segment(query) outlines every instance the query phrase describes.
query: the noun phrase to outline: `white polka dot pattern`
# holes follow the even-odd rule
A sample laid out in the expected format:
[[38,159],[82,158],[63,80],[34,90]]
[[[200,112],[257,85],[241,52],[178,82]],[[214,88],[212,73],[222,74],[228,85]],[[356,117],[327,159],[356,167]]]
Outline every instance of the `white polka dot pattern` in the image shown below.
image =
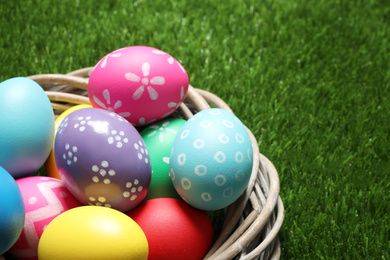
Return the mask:
[[188,120],[178,133],[173,145],[170,160],[171,169],[169,174],[176,189],[181,196],[193,206],[205,210],[215,210],[225,207],[233,202],[241,195],[248,183],[252,167],[252,159],[253,153],[250,139],[245,127],[239,119],[231,113],[225,110],[216,108],[212,108],[198,113]]

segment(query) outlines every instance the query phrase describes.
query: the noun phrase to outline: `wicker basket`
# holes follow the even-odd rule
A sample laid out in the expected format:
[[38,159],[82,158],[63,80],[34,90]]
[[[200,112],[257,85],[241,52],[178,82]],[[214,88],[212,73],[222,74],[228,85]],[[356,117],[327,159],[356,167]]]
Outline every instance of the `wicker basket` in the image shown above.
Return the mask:
[[[251,131],[247,129],[252,141],[254,161],[251,178],[248,186],[242,196],[224,210],[225,218],[220,234],[204,259],[279,259],[281,251],[278,233],[284,220],[284,209],[282,201],[279,195],[279,180],[277,171],[271,161],[259,152],[258,143]],[[90,104],[87,94],[88,78],[92,68],[85,68],[66,74],[48,74],[34,75],[29,77],[42,86],[49,98],[56,116],[65,110],[77,104]],[[210,105],[233,112],[225,102],[212,93],[190,86],[186,98],[179,108],[175,115],[187,119],[198,111],[210,108]]]

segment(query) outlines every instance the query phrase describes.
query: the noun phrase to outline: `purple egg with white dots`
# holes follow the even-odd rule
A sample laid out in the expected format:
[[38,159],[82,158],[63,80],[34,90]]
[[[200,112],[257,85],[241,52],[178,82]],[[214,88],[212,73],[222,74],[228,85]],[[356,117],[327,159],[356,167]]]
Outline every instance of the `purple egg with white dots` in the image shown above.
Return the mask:
[[132,124],[116,113],[96,108],[86,108],[73,112],[64,118],[58,129],[55,141],[55,159],[59,173],[65,185],[74,196],[84,204],[110,207],[126,213],[140,204],[145,197],[149,188],[151,179],[151,166],[148,152],[141,136]]

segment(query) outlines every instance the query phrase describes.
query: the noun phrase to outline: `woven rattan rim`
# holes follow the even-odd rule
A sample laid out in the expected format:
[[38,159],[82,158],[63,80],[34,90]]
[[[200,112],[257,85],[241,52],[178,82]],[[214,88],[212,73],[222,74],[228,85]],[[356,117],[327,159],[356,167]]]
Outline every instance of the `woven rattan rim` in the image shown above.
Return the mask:
[[[253,146],[253,165],[251,178],[248,186],[242,196],[224,210],[225,218],[221,233],[210,249],[205,259],[279,259],[281,251],[278,234],[284,219],[284,206],[279,194],[280,187],[278,173],[271,161],[259,152],[258,142],[251,131],[247,128]],[[88,67],[65,74],[44,74],[28,76],[42,86],[50,100],[54,111],[57,116],[63,111],[77,104],[90,104],[87,94],[88,77],[93,67]],[[184,119],[189,119],[195,112],[207,109],[212,106],[222,108],[233,113],[232,109],[221,99],[212,93],[190,86],[186,98],[179,108],[177,113]]]

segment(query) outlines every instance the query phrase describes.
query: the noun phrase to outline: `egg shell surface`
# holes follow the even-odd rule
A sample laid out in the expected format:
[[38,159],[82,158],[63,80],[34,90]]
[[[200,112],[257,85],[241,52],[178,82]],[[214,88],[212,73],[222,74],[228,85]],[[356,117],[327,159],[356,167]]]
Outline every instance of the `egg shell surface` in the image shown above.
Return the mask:
[[144,141],[134,126],[117,114],[103,109],[93,108],[84,108],[71,113],[63,120],[58,130],[55,141],[55,159],[59,173],[66,186],[72,193],[77,198],[85,205],[93,205],[110,207],[125,212],[137,206],[145,197],[151,182],[151,170],[150,159]]
[[242,122],[233,114],[225,110],[217,108],[212,108],[199,112],[189,119],[177,135],[172,146],[172,153],[170,159],[170,175],[174,186],[179,195],[191,205],[197,208],[205,210],[217,210],[226,207],[235,201],[243,192],[247,186],[250,178],[253,164],[253,152],[251,143],[248,132]]
[[6,80],[0,84],[0,165],[6,170],[15,178],[23,177],[33,173],[39,169],[44,163],[50,152],[53,143],[54,131],[54,115],[50,101],[41,86],[31,79],[23,77],[17,77]]
[[186,120],[178,118],[168,118],[159,121],[148,126],[143,130],[140,133],[148,149],[151,162],[152,174],[151,184],[145,199],[159,198],[162,197],[177,198],[181,199],[181,198],[176,191],[169,176],[170,167],[169,166],[169,159],[173,142],[181,127],[185,124]]
[[9,254],[17,259],[28,260],[37,259],[37,252],[39,240],[44,230],[53,219],[64,212],[68,210],[82,205],[67,189],[61,180],[49,177],[34,176],[17,179],[16,181],[22,195],[25,207],[25,221],[22,233],[17,241],[8,252]]
[[155,48],[144,46],[130,46],[111,52],[99,61],[91,73],[88,85],[88,96],[93,107],[103,108],[117,113],[136,126],[140,126],[166,118],[176,110],[184,99],[188,90],[189,85],[189,81],[187,73],[181,64],[174,58],[165,52]]
[[69,259],[88,260],[92,259],[97,260],[115,259],[138,260],[148,259],[148,243],[144,233],[137,223],[122,212],[110,208],[95,206],[83,206],[68,211],[54,219],[45,230],[39,243],[38,254],[40,260],[62,260]]
[[19,188],[15,180],[5,169],[0,166],[0,254],[2,254],[8,250],[15,243],[19,237],[22,231],[24,225],[25,217],[25,208],[22,196]]
[[[54,141],[53,143],[53,147],[48,157],[45,162],[45,168],[48,176],[54,178],[61,179],[55,162],[54,149]],[[77,105],[70,108],[66,110],[58,116],[56,120],[55,121],[55,131],[54,138],[55,140],[56,133],[63,119],[68,115],[74,111],[84,108],[92,108],[92,106],[87,104],[80,104],[82,105]]]
[[138,207],[127,214],[141,227],[145,234],[149,244],[149,260],[180,260],[184,259],[191,260],[196,260],[203,259],[210,247],[213,239],[213,227],[211,221],[206,212],[192,207],[182,200],[171,198],[156,198],[145,201]]

